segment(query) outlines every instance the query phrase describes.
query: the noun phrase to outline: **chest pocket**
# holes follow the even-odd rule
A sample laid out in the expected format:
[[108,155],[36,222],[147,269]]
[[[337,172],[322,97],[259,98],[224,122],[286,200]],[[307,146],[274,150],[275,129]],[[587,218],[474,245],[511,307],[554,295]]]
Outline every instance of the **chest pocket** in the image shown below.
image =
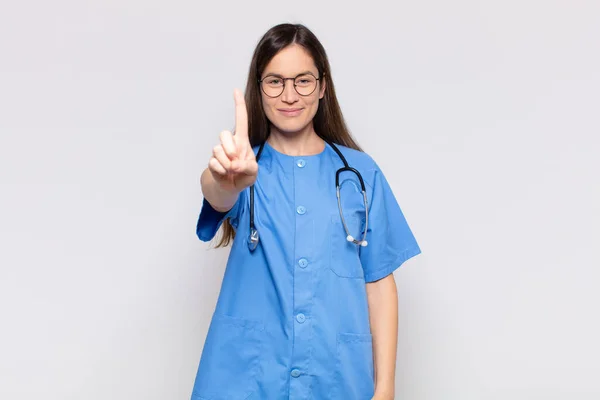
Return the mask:
[[[330,256],[329,265],[331,270],[338,276],[342,278],[360,278],[364,279],[364,274],[359,256],[359,246],[351,242],[347,241],[347,234],[344,228],[339,212],[330,215],[330,231],[329,240]],[[344,218],[349,232],[353,236],[358,239],[362,238],[362,228],[363,226],[362,219],[356,215],[350,214],[344,214]]]

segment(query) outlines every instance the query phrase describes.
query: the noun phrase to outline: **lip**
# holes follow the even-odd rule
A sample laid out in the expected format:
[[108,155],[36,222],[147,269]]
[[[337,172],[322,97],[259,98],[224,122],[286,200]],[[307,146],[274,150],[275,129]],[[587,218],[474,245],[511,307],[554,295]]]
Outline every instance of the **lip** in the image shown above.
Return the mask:
[[292,109],[279,109],[277,110],[283,114],[283,115],[291,117],[299,115],[302,111],[304,109],[299,108],[296,108]]

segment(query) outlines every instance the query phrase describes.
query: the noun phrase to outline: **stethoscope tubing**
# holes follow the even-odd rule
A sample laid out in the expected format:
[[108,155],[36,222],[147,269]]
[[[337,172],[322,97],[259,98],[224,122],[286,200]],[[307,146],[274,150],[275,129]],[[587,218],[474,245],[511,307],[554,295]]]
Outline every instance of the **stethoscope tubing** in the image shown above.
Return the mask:
[[[368,204],[365,185],[362,176],[359,171],[354,168],[350,167],[346,159],[338,148],[330,140],[323,139],[329,144],[343,162],[344,166],[336,171],[336,178],[335,178],[337,202],[342,223],[347,235],[346,240],[363,247],[367,246],[366,236],[368,228]],[[365,209],[365,226],[362,239],[358,240],[350,234],[344,217],[341,203],[339,179],[340,174],[346,171],[352,172],[358,177],[361,187]],[[250,231],[248,239],[248,244],[250,251],[254,251],[258,245],[260,236],[254,222],[254,183],[250,188]],[[256,162],[258,163],[266,142],[265,140],[260,146],[256,156]]]

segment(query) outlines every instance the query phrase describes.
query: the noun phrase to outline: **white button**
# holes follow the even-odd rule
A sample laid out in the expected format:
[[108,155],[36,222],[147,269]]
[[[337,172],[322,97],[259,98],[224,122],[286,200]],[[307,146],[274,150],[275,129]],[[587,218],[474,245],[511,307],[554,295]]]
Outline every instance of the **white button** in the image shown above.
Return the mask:
[[305,322],[306,318],[304,314],[300,313],[296,316],[296,320],[300,323],[301,323]]
[[306,164],[305,160],[301,159],[297,161],[297,166],[301,168],[303,168]]
[[297,213],[301,215],[305,214],[306,212],[306,208],[303,206],[298,206],[297,209]]
[[291,372],[291,376],[294,377],[299,377],[301,373],[298,369],[293,369]]
[[308,264],[308,262],[305,258],[301,258],[298,262],[298,263],[301,268],[305,268]]

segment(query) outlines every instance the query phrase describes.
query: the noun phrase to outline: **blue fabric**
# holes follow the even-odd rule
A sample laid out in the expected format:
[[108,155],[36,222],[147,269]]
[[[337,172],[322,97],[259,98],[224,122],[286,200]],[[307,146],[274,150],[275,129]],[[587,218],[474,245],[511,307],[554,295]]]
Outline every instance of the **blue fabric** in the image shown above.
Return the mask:
[[[229,217],[236,229],[219,296],[201,357],[192,396],[192,400],[305,399],[371,399],[374,391],[374,371],[372,341],[365,284],[386,277],[408,259],[420,253],[420,249],[380,168],[367,154],[338,145],[351,166],[361,172],[366,185],[369,208],[367,247],[360,247],[347,241],[339,213],[335,189],[335,172],[344,164],[328,144],[321,154],[295,157],[279,153],[267,143],[261,156],[255,191],[255,223],[260,234],[260,243],[253,253],[247,247],[249,228],[249,187],[242,192],[233,208],[227,213],[218,213],[205,201],[202,207],[197,227],[198,238],[205,241],[211,240],[224,220]],[[348,229],[355,238],[362,238],[366,215],[358,178],[350,172],[340,174],[342,204]]]
[[209,241],[213,238],[223,222],[228,218],[233,227],[237,228],[240,210],[244,202],[247,191],[243,191],[238,198],[237,202],[234,205],[228,212],[220,212],[215,210],[206,199],[203,199],[203,204],[199,219],[198,219],[196,231],[199,238],[203,241]]

